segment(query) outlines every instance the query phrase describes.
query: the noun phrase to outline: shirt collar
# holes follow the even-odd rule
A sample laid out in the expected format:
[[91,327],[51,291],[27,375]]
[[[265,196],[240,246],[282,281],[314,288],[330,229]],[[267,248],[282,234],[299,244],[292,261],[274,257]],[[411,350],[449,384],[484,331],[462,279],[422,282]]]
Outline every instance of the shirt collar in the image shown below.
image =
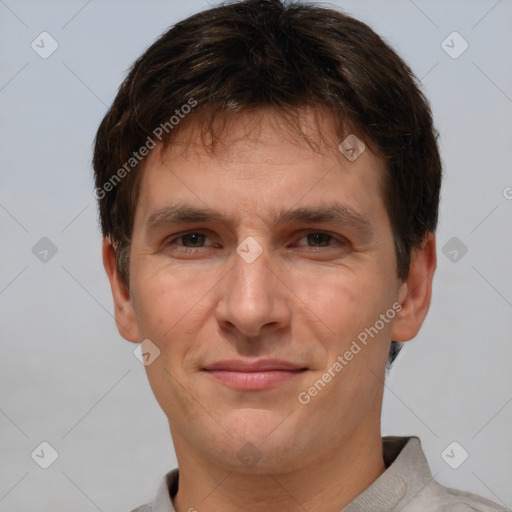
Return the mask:
[[380,512],[393,510],[397,505],[407,501],[407,496],[413,496],[423,488],[432,478],[428,464],[422,450],[420,440],[416,437],[402,437],[391,436],[383,438],[383,456],[387,470],[340,512]]

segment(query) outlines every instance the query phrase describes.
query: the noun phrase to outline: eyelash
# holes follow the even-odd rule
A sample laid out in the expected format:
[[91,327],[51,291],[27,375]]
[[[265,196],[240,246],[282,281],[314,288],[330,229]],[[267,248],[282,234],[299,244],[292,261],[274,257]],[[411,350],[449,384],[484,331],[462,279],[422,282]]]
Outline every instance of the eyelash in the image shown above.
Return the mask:
[[[329,242],[332,241],[337,242],[342,245],[345,245],[347,242],[344,237],[337,237],[326,232],[322,231],[308,231],[302,233],[300,240],[310,235],[318,234],[323,235],[329,237]],[[200,235],[209,238],[206,234],[199,231],[189,231],[173,238],[164,244],[166,245],[170,245],[179,240],[181,240],[187,236],[192,235]],[[205,246],[195,247],[187,247],[182,245],[178,245],[180,251],[187,253],[195,253],[199,249],[203,249]],[[334,247],[330,244],[326,246],[306,246],[312,249],[316,249],[329,248]]]

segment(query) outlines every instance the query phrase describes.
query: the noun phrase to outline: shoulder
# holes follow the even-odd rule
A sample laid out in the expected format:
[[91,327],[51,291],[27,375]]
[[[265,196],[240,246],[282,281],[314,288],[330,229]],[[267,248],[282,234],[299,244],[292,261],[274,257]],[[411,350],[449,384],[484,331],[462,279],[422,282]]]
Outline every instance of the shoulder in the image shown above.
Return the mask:
[[395,493],[401,497],[399,503],[393,504],[392,510],[400,510],[404,512],[423,512],[427,511],[444,512],[511,512],[511,511],[491,501],[472,493],[446,487],[437,482],[433,477],[422,449],[420,440],[416,437],[388,437],[383,440],[385,458],[391,463],[384,475],[389,474],[385,480],[386,487],[392,487]]
[[493,502],[475,494],[442,486],[437,481],[433,481],[410,503],[410,507],[404,507],[403,512],[418,512],[428,510],[439,512],[510,512],[509,510]]
[[[423,512],[427,511],[444,512],[512,512],[505,508],[487,499],[472,493],[443,486],[435,480],[429,468],[418,438],[412,437],[402,450],[396,461],[401,467],[403,478],[406,482],[404,494],[400,504],[402,512]],[[390,438],[390,442],[396,440],[403,442],[400,438]]]

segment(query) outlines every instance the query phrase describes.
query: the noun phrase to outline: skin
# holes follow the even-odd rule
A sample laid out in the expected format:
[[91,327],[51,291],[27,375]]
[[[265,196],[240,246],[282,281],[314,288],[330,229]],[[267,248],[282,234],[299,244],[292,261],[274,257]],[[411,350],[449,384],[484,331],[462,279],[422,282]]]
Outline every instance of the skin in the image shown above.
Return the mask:
[[[130,258],[130,288],[125,287],[115,266],[114,250],[106,238],[103,243],[103,262],[112,287],[117,325],[122,336],[133,343],[149,338],[162,352],[146,369],[155,396],[168,418],[180,470],[179,491],[173,502],[177,511],[309,511],[338,512],[384,473],[380,421],[385,367],[391,339],[405,342],[416,335],[428,311],[436,259],[434,235],[429,234],[413,253],[407,281],[398,280],[392,230],[382,197],[383,163],[368,148],[352,163],[340,153],[331,119],[303,110],[302,130],[314,139],[321,132],[325,142],[317,152],[270,111],[238,115],[225,132],[215,154],[208,153],[195,136],[193,122],[180,131],[170,150],[154,149],[145,162],[135,217]],[[307,369],[270,389],[241,391],[232,389],[202,369],[215,361],[235,359],[259,360],[267,358],[284,359]],[[364,330],[398,302],[402,310],[306,405],[299,403],[298,394],[310,388]],[[319,207],[337,202],[368,219],[369,230],[338,222],[274,222],[275,213],[301,207]],[[189,222],[148,228],[147,223],[152,213],[174,202],[222,212],[226,221]],[[262,253],[250,264],[237,254],[236,247],[250,236],[262,247]],[[260,459],[250,466],[236,455],[248,443]],[[206,237],[177,238],[190,230]]]

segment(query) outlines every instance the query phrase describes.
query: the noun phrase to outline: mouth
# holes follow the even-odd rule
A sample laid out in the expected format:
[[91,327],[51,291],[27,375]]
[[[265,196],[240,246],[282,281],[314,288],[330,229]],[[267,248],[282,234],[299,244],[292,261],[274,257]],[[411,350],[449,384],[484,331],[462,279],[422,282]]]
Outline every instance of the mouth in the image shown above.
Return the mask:
[[220,361],[207,366],[203,370],[226,386],[238,390],[260,390],[272,388],[289,380],[295,378],[309,369],[286,361],[269,359],[252,362],[239,360]]

